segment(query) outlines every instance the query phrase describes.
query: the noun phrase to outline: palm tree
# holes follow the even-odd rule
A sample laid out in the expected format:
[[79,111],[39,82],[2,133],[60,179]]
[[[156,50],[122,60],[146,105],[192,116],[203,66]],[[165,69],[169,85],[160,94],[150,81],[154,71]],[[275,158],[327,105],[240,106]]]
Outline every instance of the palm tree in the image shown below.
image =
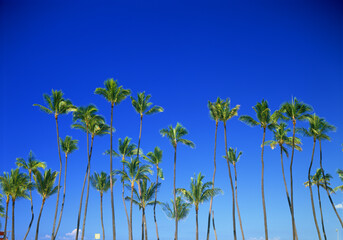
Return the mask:
[[253,108],[255,110],[257,118],[257,121],[252,118],[253,117],[247,116],[242,116],[238,119],[241,121],[252,127],[256,126],[260,126],[263,130],[262,148],[261,155],[262,170],[261,179],[261,184],[262,200],[264,217],[265,239],[268,240],[268,234],[267,219],[265,202],[264,191],[264,161],[263,157],[264,151],[264,145],[265,139],[266,129],[272,130],[276,127],[275,126],[277,120],[280,116],[280,111],[275,111],[272,115],[268,105],[268,102],[265,100],[261,100],[263,101],[257,103]]
[[125,169],[124,171],[118,170],[114,171],[117,173],[121,175],[121,182],[128,181],[129,181],[130,186],[131,190],[130,211],[130,215],[129,240],[133,240],[132,223],[132,208],[133,200],[134,184],[139,182],[141,180],[145,179],[149,179],[147,175],[148,174],[152,174],[152,171],[150,166],[148,165],[144,165],[140,166],[140,163],[138,158],[134,158],[136,159],[131,159],[131,161],[123,160],[122,162],[124,163]]
[[[147,178],[142,180],[138,182],[139,186],[140,184],[141,194],[135,189],[133,190],[134,192],[132,202],[140,208],[138,209],[142,209],[142,230],[143,232],[143,227],[144,225],[145,236],[145,240],[148,240],[147,227],[146,217],[145,212],[146,207],[155,204],[155,201],[151,199],[153,199],[154,195],[158,190],[161,184],[159,183],[154,183],[152,182],[148,188],[147,182]],[[126,200],[132,200],[128,197],[126,197]],[[144,240],[144,234],[141,239]]]
[[[156,176],[156,185],[159,185],[158,180],[159,176],[162,180],[164,180],[162,168],[159,167],[159,165],[162,161],[162,151],[159,147],[155,147],[154,152],[150,152],[145,156],[143,156],[144,158],[152,164],[156,166],[157,173]],[[154,215],[154,219],[156,230],[156,234],[157,240],[159,240],[158,228],[157,224],[156,215],[156,210],[155,212],[157,201],[157,188],[155,188],[155,199],[153,209]]]
[[[239,219],[241,232],[242,234],[242,238],[243,240],[245,239],[244,234],[241,218],[239,209],[237,193],[237,176],[236,165],[242,154],[242,152],[239,152],[237,155],[237,149],[234,150],[234,149],[230,147],[229,150],[228,154],[227,154],[229,159],[228,159],[231,164],[233,164],[234,168],[235,176],[235,198],[237,210],[238,215]],[[223,157],[226,158],[226,156]]]
[[60,139],[60,142],[62,150],[65,154],[65,166],[64,179],[63,196],[59,219],[56,230],[55,237],[53,238],[56,238],[60,225],[65,202],[66,188],[66,183],[67,169],[67,165],[68,155],[78,149],[77,143],[78,145],[78,140],[73,140],[72,137],[68,136],[66,136],[64,140]]
[[[24,169],[28,171],[29,175],[29,181],[31,184],[32,180],[32,172],[38,170],[38,168],[42,168],[44,169],[47,167],[46,166],[45,162],[41,162],[36,159],[32,151],[30,151],[28,159],[28,162],[27,162],[22,158],[17,158],[16,160],[16,164],[18,167],[22,167]],[[29,224],[28,229],[24,237],[24,240],[27,238],[27,234],[28,235],[32,225],[34,219],[34,215],[32,197],[32,192],[30,188],[30,196],[31,208],[31,212],[32,216]]]
[[[309,113],[313,110],[312,107],[302,102],[297,100],[296,98],[292,98],[292,102],[287,102],[282,104],[280,109],[285,115],[287,120],[291,120],[293,124],[293,134],[292,139],[295,140],[296,124],[297,121],[301,121],[306,120],[306,117],[308,117]],[[293,161],[295,145],[295,143],[293,140],[292,145],[292,152],[290,166],[290,181],[291,203],[291,208],[292,224],[293,236],[293,240],[298,238],[296,231],[295,221],[293,199],[293,177],[292,173],[293,165]]]
[[[223,106],[224,101],[222,100],[218,97],[216,101],[217,102],[208,102],[208,106],[210,114],[210,118],[214,120],[216,124],[215,131],[214,153],[214,168],[212,182],[212,189],[214,189],[215,176],[216,172],[216,153],[217,135],[218,125],[220,118],[220,110]],[[213,197],[211,197],[209,209],[208,223],[207,232],[207,240],[209,240],[210,229],[211,215],[212,209]]]
[[[113,111],[114,105],[118,105],[120,103],[124,100],[132,93],[129,89],[125,89],[121,86],[118,86],[118,84],[117,80],[109,79],[104,82],[105,88],[96,88],[95,93],[100,95],[104,97],[111,105],[111,114],[110,135],[110,147],[111,151],[113,148],[112,146],[113,140],[112,141],[113,126]],[[111,200],[112,220],[113,240],[115,240],[116,239],[115,220],[114,199],[113,194],[113,181],[112,174],[110,174],[110,178]],[[112,151],[110,153],[110,172],[112,172]]]
[[[228,98],[224,103],[219,106],[218,105],[218,110],[220,117],[220,121],[222,121],[224,125],[224,134],[225,146],[225,150],[226,154],[228,152],[227,145],[227,136],[226,127],[227,121],[234,117],[238,115],[238,111],[240,107],[241,106],[237,105],[233,108],[231,109],[230,105],[230,101]],[[235,204],[234,189],[233,182],[231,174],[230,164],[228,160],[228,156],[226,156],[228,169],[229,174],[230,184],[232,192],[232,207],[233,225],[233,229],[234,239],[237,240],[236,231],[235,208]]]
[[[305,187],[309,186],[309,184],[315,184],[317,187],[318,194],[318,198],[321,216],[321,220],[322,228],[324,236],[324,239],[327,239],[324,225],[324,221],[323,216],[321,203],[320,190],[319,188],[321,187],[325,189],[329,189],[331,192],[333,188],[326,186],[330,184],[327,183],[332,177],[329,173],[324,176],[322,169],[317,169],[315,175],[311,176],[312,183],[311,181],[311,183],[308,181],[304,183]],[[326,185],[325,183],[326,182]]]
[[[162,208],[166,215],[170,218],[175,219],[177,215],[177,220],[179,221],[184,219],[188,216],[191,205],[190,203],[184,201],[181,197],[182,196],[177,196],[176,200],[176,204],[175,205],[173,199],[169,200],[171,201],[171,205],[170,207],[169,203],[162,203]],[[175,212],[175,208],[176,210],[178,212]]]
[[51,169],[45,171],[43,176],[39,171],[35,171],[34,174],[34,179],[36,184],[37,192],[41,195],[42,199],[42,202],[39,215],[37,222],[37,226],[36,231],[35,240],[38,240],[38,236],[39,230],[40,221],[44,205],[47,199],[58,191],[58,186],[53,187],[58,173],[55,171],[51,172]]
[[[337,174],[338,174],[341,181],[343,182],[343,170],[339,169],[337,170]],[[342,185],[335,187],[333,190],[333,192],[336,192],[340,190],[343,191],[343,185]]]
[[[300,139],[296,137],[293,140],[293,137],[289,137],[287,136],[290,131],[290,130],[285,123],[279,123],[281,124],[277,124],[275,130],[273,130],[274,135],[274,139],[269,141],[265,141],[265,145],[269,145],[273,150],[278,145],[280,148],[281,163],[283,179],[287,198],[288,204],[290,211],[292,219],[293,219],[292,207],[292,203],[291,199],[289,195],[287,184],[285,176],[283,160],[283,154],[284,152],[288,158],[289,155],[287,149],[287,147],[292,147],[293,149],[293,142],[295,143],[294,148],[299,151],[302,151],[302,148],[300,147],[301,143]],[[292,228],[295,234],[295,238],[297,239],[298,238],[297,233],[296,226],[294,225],[292,220]]]
[[64,95],[62,91],[58,90],[53,90],[52,88],[52,95],[50,96],[47,94],[43,94],[44,99],[46,106],[45,106],[38,104],[33,104],[33,106],[37,106],[44,112],[48,114],[53,114],[55,119],[56,124],[57,140],[59,159],[60,166],[59,173],[58,189],[56,203],[56,204],[53,227],[51,237],[52,240],[54,240],[55,236],[57,233],[55,235],[55,229],[58,209],[60,188],[61,175],[62,169],[62,161],[60,147],[59,139],[58,116],[64,114],[66,114],[70,112],[76,111],[76,107],[73,105],[69,99],[64,99],[63,96]]
[[1,189],[2,191],[5,196],[6,207],[5,208],[5,220],[4,233],[4,237],[2,238],[6,239],[7,228],[8,210],[9,203],[10,199],[11,181],[10,175],[8,172],[4,172],[2,176],[0,176],[0,183]]
[[103,238],[101,239],[105,239],[105,233],[103,219],[103,193],[108,191],[108,190],[110,187],[110,178],[105,172],[101,172],[100,175],[96,172],[94,172],[94,173],[90,178],[91,183],[94,188],[100,193],[100,204],[101,222],[103,234]]
[[[174,202],[176,202],[175,181],[176,183],[176,159],[177,143],[181,143],[192,148],[195,148],[195,144],[192,141],[182,138],[189,133],[188,132],[180,123],[177,123],[176,127],[174,129],[171,124],[168,128],[162,129],[161,128],[160,132],[163,137],[165,136],[169,139],[171,143],[174,148],[174,177],[173,188]],[[176,209],[176,205],[174,205],[175,221],[175,233],[174,240],[178,240],[178,217],[177,215],[178,213]]]
[[195,208],[196,216],[196,240],[198,240],[198,215],[199,205],[209,200],[214,196],[220,193],[221,189],[217,188],[211,189],[212,182],[207,182],[203,183],[204,176],[200,173],[196,176],[198,177],[191,178],[190,190],[187,190],[183,188],[180,188],[176,189],[176,193],[181,193],[188,203],[193,204]]

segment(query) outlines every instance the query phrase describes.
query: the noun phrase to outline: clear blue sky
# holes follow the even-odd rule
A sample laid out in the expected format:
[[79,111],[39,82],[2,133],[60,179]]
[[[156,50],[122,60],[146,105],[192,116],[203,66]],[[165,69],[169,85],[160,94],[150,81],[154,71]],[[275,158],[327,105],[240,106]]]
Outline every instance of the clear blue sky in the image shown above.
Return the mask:
[[[48,2],[1,1],[0,6],[0,52],[0,104],[2,111],[0,119],[0,171],[11,171],[17,157],[26,157],[32,149],[39,160],[45,161],[54,171],[59,169],[54,118],[33,107],[33,103],[43,103],[42,93],[50,93],[52,89],[60,89],[78,106],[94,103],[108,122],[110,118],[110,106],[104,99],[93,94],[96,87],[101,87],[106,79],[115,78],[126,88],[130,88],[135,96],[140,90],[152,94],[152,101],[165,108],[165,112],[143,119],[142,148],[146,153],[158,145],[164,151],[162,167],[166,173],[158,199],[165,202],[172,198],[173,150],[168,141],[160,136],[159,129],[181,122],[189,131],[189,139],[195,142],[197,148],[193,150],[182,146],[178,148],[177,170],[177,187],[188,187],[192,175],[201,171],[208,181],[212,178],[214,123],[209,117],[206,101],[229,97],[234,105],[241,104],[240,114],[255,114],[251,107],[263,98],[269,101],[272,111],[294,96],[313,106],[316,113],[337,127],[337,132],[332,134],[332,142],[323,143],[324,164],[326,171],[334,175],[333,186],[340,183],[335,171],[343,167],[341,145],[343,141],[342,54],[343,8],[339,1],[165,1],[135,1],[128,4],[124,1]],[[228,124],[228,144],[244,152],[238,166],[238,195],[246,238],[252,240],[264,236],[262,206],[260,191],[260,156],[262,136],[261,129],[248,127],[234,118]],[[291,240],[291,220],[282,182],[279,151],[267,148],[265,152],[265,189],[270,239]],[[69,161],[66,204],[59,236],[71,239],[68,235],[76,227],[77,211],[86,162],[86,134],[70,128],[72,115],[60,117],[60,136],[70,135],[79,140],[79,151],[71,155]],[[299,239],[311,240],[316,238],[310,203],[309,191],[304,186],[312,148],[312,139],[303,139],[303,153],[296,152],[294,165],[295,213]],[[217,159],[218,167],[216,183],[225,193],[214,200],[215,219],[219,239],[232,239],[231,197],[226,161],[220,157],[224,154],[224,141],[222,125],[219,129]],[[138,139],[139,118],[132,108],[130,101],[126,100],[115,109],[114,118],[114,146],[117,147],[118,138],[131,137],[135,143]],[[99,205],[99,194],[91,188],[86,234],[88,240],[94,238],[94,233],[101,232]],[[92,171],[109,171],[109,159],[101,153],[109,147],[109,137],[95,138]],[[18,200],[16,207],[16,239],[22,239],[30,219],[29,200]],[[126,239],[127,227],[121,197],[120,186],[115,185],[116,220],[119,240]],[[325,222],[328,239],[335,239],[339,224],[324,192],[322,193]],[[47,201],[41,221],[40,239],[51,234],[53,213],[56,195]],[[179,240],[194,239],[195,217],[193,208],[187,219],[179,224]],[[172,239],[174,224],[158,207],[157,214],[161,239]],[[110,194],[106,194],[104,204],[104,214],[107,239],[111,238]],[[207,225],[208,203],[200,206],[200,239],[204,239]],[[155,237],[152,209],[148,208],[147,215],[149,237]],[[140,237],[140,213],[134,208],[134,236]],[[34,192],[33,200],[37,217],[41,198]],[[332,196],[336,204],[343,203],[343,193]],[[319,153],[316,152],[314,171],[319,165]],[[34,238],[35,222],[28,239]],[[117,168],[121,165],[117,159],[113,165]],[[272,138],[272,133],[267,133],[267,140]],[[337,209],[342,217],[343,209]],[[238,237],[240,232],[237,224]]]

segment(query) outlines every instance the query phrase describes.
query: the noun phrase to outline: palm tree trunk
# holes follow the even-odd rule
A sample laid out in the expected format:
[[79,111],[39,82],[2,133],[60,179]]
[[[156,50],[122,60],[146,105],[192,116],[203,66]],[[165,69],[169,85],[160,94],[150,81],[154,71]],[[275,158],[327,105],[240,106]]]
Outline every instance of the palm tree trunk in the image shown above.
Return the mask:
[[100,193],[100,203],[101,219],[101,224],[102,226],[103,238],[101,239],[105,240],[105,233],[103,219],[103,195],[104,194]]
[[267,221],[266,208],[265,204],[264,187],[264,162],[263,158],[264,150],[264,146],[265,138],[266,128],[264,128],[263,133],[262,149],[261,154],[262,172],[261,179],[261,183],[262,201],[263,205],[264,221],[265,235],[265,239],[268,240],[268,234]]
[[8,213],[9,200],[9,198],[10,200],[9,195],[6,200],[6,205],[5,220],[4,235],[4,239],[6,239],[7,231],[6,233],[7,229],[7,225]]
[[176,154],[177,146],[175,142],[174,153],[174,173],[173,188],[174,204],[175,221],[175,233],[174,240],[177,240],[178,238],[178,217],[176,203],[176,172]]
[[90,164],[92,152],[93,147],[94,135],[92,135],[91,142],[91,146],[89,156],[89,165],[87,179],[87,189],[85,205],[84,213],[83,226],[82,231],[81,240],[84,240],[85,228],[87,212],[88,204],[89,195],[90,181]]
[[143,208],[144,223],[145,235],[145,240],[148,240],[147,223],[146,221],[145,208]]
[[217,240],[217,235],[215,226],[214,215],[214,211],[212,211],[212,220],[213,228],[215,235],[215,239]]
[[89,150],[89,137],[88,126],[86,130],[87,138],[87,151],[88,161],[87,165],[86,172],[83,183],[83,187],[82,187],[80,203],[78,215],[77,226],[76,230],[75,240],[79,240],[78,239],[80,224],[81,214],[82,208],[82,204],[84,191],[86,180],[87,180],[88,170],[90,167]]
[[113,240],[117,239],[116,238],[115,220],[114,200],[113,191],[113,186],[112,169],[113,169],[112,162],[112,148],[113,126],[113,111],[114,103],[111,103],[111,117],[110,134],[110,180],[111,198],[112,222],[113,236]]
[[236,200],[237,212],[239,219],[240,227],[242,235],[242,239],[245,240],[244,234],[243,227],[240,214],[238,202],[237,189],[237,175],[236,166],[234,163],[235,179],[235,196]]
[[45,199],[43,199],[42,202],[39,215],[37,222],[37,226],[36,231],[35,240],[38,240],[38,236],[39,230],[40,221],[43,209],[44,203],[45,203]]
[[[212,182],[212,191],[214,188],[215,177],[216,171],[216,151],[217,137],[218,121],[216,121],[215,135],[214,152],[214,168]],[[209,240],[210,231],[210,227],[211,215],[212,210],[213,196],[211,196],[209,211],[208,221],[207,234],[207,240]]]
[[311,202],[313,215],[316,228],[319,240],[321,240],[321,236],[319,228],[316,217],[315,208],[313,198],[311,179],[311,175],[310,175],[313,162],[314,153],[315,151],[315,146],[316,140],[314,137],[313,148],[312,155],[310,164],[308,172],[308,176],[309,186],[311,198]]
[[293,121],[293,133],[292,146],[292,150],[290,166],[290,181],[291,199],[291,208],[292,226],[293,240],[298,239],[298,237],[296,231],[295,221],[294,210],[293,192],[293,176],[292,172],[293,166],[294,150],[295,148],[295,127],[296,123],[294,119]]
[[[124,182],[122,182],[122,199],[124,207],[127,220],[128,228],[129,240],[130,238],[130,224],[129,217],[125,201],[124,190],[125,192],[124,186]],[[123,171],[125,170],[124,163],[123,164]],[[124,156],[123,159],[121,160],[124,160]]]
[[51,238],[51,240],[54,240],[55,238],[55,230],[57,215],[59,202],[60,190],[61,175],[62,169],[62,161],[60,149],[60,144],[58,122],[58,115],[55,115],[56,126],[57,136],[58,151],[59,157],[60,168],[59,171],[59,177],[58,184],[57,197],[55,210],[53,226]]
[[[156,216],[156,212],[155,208],[156,210],[157,198],[157,188],[156,186],[155,193],[155,200],[153,209],[154,215],[154,219],[156,230],[156,234],[157,240],[159,240],[159,236],[157,223]],[[158,173],[159,167],[157,163],[156,167],[157,167],[156,180],[156,184],[158,187]]]
[[318,200],[320,209],[321,217],[321,222],[324,238],[326,240],[327,240],[325,229],[323,216],[321,203],[320,192],[319,186],[317,183],[318,196]]
[[197,207],[195,208],[196,214],[196,240],[198,240],[198,211]]
[[132,202],[133,198],[133,191],[134,187],[131,183],[131,191],[130,206],[130,240],[133,240],[133,236],[132,225],[132,210],[133,200]]
[[14,209],[15,211],[15,199],[12,198],[12,240],[15,240],[15,214],[13,213],[15,213]]
[[[24,240],[26,239],[30,231],[34,218],[33,204],[32,197],[32,190],[28,191],[30,192],[30,198],[31,208],[31,212],[32,216],[29,224],[28,229],[24,237]],[[31,170],[29,174],[30,176],[30,182],[31,184],[32,177],[32,173]]]
[[141,239],[144,240],[144,213],[142,209],[142,217],[141,232]]
[[343,224],[342,220],[339,215],[331,197],[330,192],[328,189],[327,182],[325,178],[325,174],[322,164],[322,155],[321,140],[319,140],[320,150],[320,165],[324,178],[325,189],[327,193],[329,199],[335,213],[343,229]]
[[[138,148],[137,155],[137,159],[139,159],[140,145],[141,140],[142,126],[142,122],[143,116],[141,113],[140,118],[140,129],[139,133]],[[141,197],[141,191],[140,184],[141,180],[139,180],[139,184],[137,184],[138,186],[139,197]],[[139,167],[139,163],[138,161],[138,165]]]
[[[227,143],[226,123],[225,121],[224,123],[225,147],[226,158],[228,167],[230,182],[232,193],[232,208],[233,224],[233,228],[234,240],[238,239],[237,238],[236,233],[236,229],[235,212],[235,196],[233,183],[231,173],[229,160],[228,156]],[[267,238],[266,240],[268,240]]]
[[60,226],[61,221],[64,207],[65,202],[66,188],[66,182],[67,168],[67,164],[68,154],[65,154],[65,166],[64,181],[63,194],[62,203],[61,207],[60,214],[56,230],[54,238],[58,237],[57,236],[58,231]]

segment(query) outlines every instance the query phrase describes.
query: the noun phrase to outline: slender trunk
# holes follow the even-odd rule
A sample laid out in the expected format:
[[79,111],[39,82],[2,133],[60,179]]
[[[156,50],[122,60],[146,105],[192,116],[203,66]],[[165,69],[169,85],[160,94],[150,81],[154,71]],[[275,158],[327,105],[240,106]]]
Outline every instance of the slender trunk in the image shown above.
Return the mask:
[[328,189],[327,182],[325,178],[325,174],[322,163],[322,155],[321,140],[319,140],[320,150],[320,165],[324,178],[325,189],[327,193],[329,199],[335,213],[343,229],[343,224],[342,220],[339,215],[331,197],[330,192]]
[[114,103],[111,103],[111,117],[110,134],[110,180],[111,198],[112,222],[113,236],[113,240],[117,239],[116,238],[115,220],[115,215],[114,202],[113,189],[113,185],[112,168],[113,170],[112,161],[112,148],[113,126],[113,111]]
[[177,240],[178,238],[178,217],[176,203],[176,189],[175,185],[176,181],[176,154],[177,146],[175,142],[174,153],[174,173],[173,188],[174,204],[175,221],[175,233],[174,240]]
[[321,217],[321,222],[324,238],[326,240],[327,240],[325,229],[323,216],[321,203],[320,192],[319,185],[317,185],[318,196],[318,200],[320,209]]
[[[137,156],[137,160],[139,160],[140,143],[141,141],[142,126],[142,122],[143,116],[141,113],[140,118],[140,129],[139,134],[138,147]],[[140,179],[139,182],[137,185],[138,185],[138,189],[139,197],[141,197],[141,186],[140,188],[141,184],[140,185],[141,181]],[[139,163],[138,161],[138,165],[139,167]]]
[[7,231],[6,233],[7,229],[7,225],[8,213],[9,199],[10,201],[9,195],[6,200],[6,205],[5,220],[4,235],[4,239],[6,239]]
[[217,240],[217,235],[215,226],[214,215],[214,211],[212,211],[212,220],[213,228],[215,235],[215,239]]
[[144,240],[144,213],[142,208],[142,217],[141,232],[141,239]]
[[38,240],[38,236],[39,230],[40,221],[43,209],[44,203],[45,203],[45,199],[43,199],[42,202],[39,215],[37,222],[36,234],[35,239],[36,240]]
[[316,140],[314,137],[313,148],[312,155],[310,164],[308,172],[308,176],[309,186],[311,198],[311,202],[313,215],[316,228],[318,236],[318,239],[321,240],[321,236],[319,228],[316,217],[315,208],[314,203],[312,190],[311,175],[310,175],[313,162],[314,155],[315,149]]
[[[129,240],[130,238],[130,226],[129,217],[125,201],[124,190],[125,192],[124,186],[124,182],[122,182],[122,199],[124,207],[127,220],[128,228]],[[123,171],[125,170],[124,163],[123,164]],[[124,157],[121,159],[124,160]]]
[[15,211],[15,198],[14,200],[12,196],[12,238],[11,236],[12,240],[15,240],[15,214],[13,213],[15,213],[14,209]]
[[89,165],[87,179],[87,190],[85,204],[84,215],[82,231],[81,240],[85,239],[84,238],[85,230],[86,217],[87,215],[88,203],[89,196],[90,180],[90,169],[91,165],[90,164],[92,152],[93,147],[94,135],[92,135],[91,142],[91,144],[89,156]]
[[132,210],[133,200],[132,202],[133,198],[133,193],[134,185],[131,184],[131,191],[130,206],[130,239],[133,240],[133,236],[132,223]]
[[237,212],[239,219],[240,227],[242,235],[242,239],[245,240],[244,234],[243,227],[241,219],[239,207],[238,203],[237,188],[237,177],[236,164],[234,164],[235,178],[235,196],[236,200]]
[[[215,135],[214,152],[214,168],[212,182],[212,191],[214,188],[215,177],[216,171],[216,151],[217,137],[218,121],[216,121]],[[213,196],[211,196],[209,211],[208,219],[207,236],[207,240],[209,240],[210,231],[210,227],[211,215],[212,210]]]
[[[154,219],[156,230],[156,234],[157,240],[159,240],[159,236],[157,223],[156,216],[156,212],[155,208],[156,210],[157,198],[157,188],[156,186],[155,192],[155,200],[153,209],[154,215]],[[159,167],[157,163],[156,168],[157,168],[156,179],[156,185],[157,187],[158,185],[158,173]]]
[[[24,240],[26,239],[30,231],[34,218],[33,204],[32,197],[32,190],[28,191],[30,192],[30,196],[31,210],[31,214],[32,216],[29,224],[28,229],[24,237]],[[32,173],[30,169],[29,174],[30,178],[30,182],[31,184],[32,177]]]
[[197,207],[195,208],[196,214],[196,240],[198,240],[198,208]]
[[295,221],[294,210],[293,192],[293,173],[292,175],[293,163],[294,154],[295,144],[295,130],[296,122],[297,121],[293,120],[293,133],[292,146],[292,150],[290,166],[290,182],[291,200],[291,209],[292,224],[292,228],[293,240],[297,240],[298,238],[296,231]]
[[86,130],[87,138],[87,151],[88,161],[85,175],[83,183],[83,187],[82,187],[80,203],[78,215],[77,226],[76,230],[75,240],[79,240],[78,239],[80,224],[81,214],[82,208],[82,204],[84,191],[86,180],[87,180],[88,170],[90,166],[89,151],[89,137],[88,126]]
[[61,208],[60,213],[59,219],[56,230],[54,238],[56,239],[57,235],[61,222],[64,206],[65,202],[66,188],[66,181],[67,169],[67,165],[68,155],[66,152],[65,157],[65,167],[64,180],[63,195]]
[[58,122],[58,115],[55,115],[56,126],[57,136],[58,151],[59,157],[60,168],[59,169],[59,177],[58,184],[57,197],[55,211],[54,217],[53,226],[51,237],[51,240],[54,240],[55,238],[55,230],[57,215],[59,202],[60,190],[61,175],[62,169],[62,161],[60,149],[60,144]]
[[265,239],[268,240],[268,234],[267,221],[266,208],[265,204],[264,187],[264,162],[263,158],[264,150],[264,146],[265,138],[266,128],[264,128],[263,131],[263,138],[262,145],[261,158],[262,168],[261,183],[262,201],[263,205],[264,221],[265,235]]
[[231,174],[229,158],[228,159],[227,141],[226,124],[226,122],[224,122],[224,126],[225,148],[226,158],[228,167],[230,182],[230,184],[232,192],[232,208],[233,224],[233,228],[234,240],[238,239],[237,238],[236,233],[236,228],[235,211],[235,196],[233,182]]
[[100,192],[100,203],[101,219],[101,224],[102,226],[103,238],[101,239],[105,240],[105,233],[103,219],[103,194],[104,193]]
[[148,240],[147,223],[146,221],[145,208],[143,208],[144,223],[145,235],[145,240]]

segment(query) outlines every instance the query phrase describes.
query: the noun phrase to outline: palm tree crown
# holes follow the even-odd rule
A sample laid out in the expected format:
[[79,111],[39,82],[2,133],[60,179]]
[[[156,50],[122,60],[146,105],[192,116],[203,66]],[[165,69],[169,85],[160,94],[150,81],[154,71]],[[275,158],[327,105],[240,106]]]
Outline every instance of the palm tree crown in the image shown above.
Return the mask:
[[304,128],[301,128],[299,131],[303,133],[304,136],[313,137],[314,139],[323,140],[330,140],[330,137],[326,134],[331,131],[335,131],[336,128],[332,125],[326,122],[324,118],[320,118],[319,116],[314,113],[314,114],[308,116],[307,119],[308,121],[310,126],[309,126],[308,130]]
[[121,102],[126,99],[126,97],[130,95],[131,93],[132,92],[128,89],[123,89],[123,87],[122,86],[118,86],[118,82],[112,78],[110,79],[109,79],[104,82],[105,88],[96,88],[95,93],[96,94],[103,96],[105,99],[113,105],[117,105]]
[[[343,182],[343,170],[339,169],[337,170],[337,174],[338,174],[341,181]],[[333,192],[337,192],[339,190],[343,191],[343,185],[342,185],[335,187],[333,190]]]
[[46,168],[46,164],[45,162],[41,162],[36,159],[32,151],[31,152],[30,150],[28,159],[27,163],[23,158],[17,158],[16,161],[16,165],[19,167],[21,167],[29,172],[29,176],[31,176],[31,173],[35,171],[39,168],[43,168],[44,169]]
[[329,182],[332,177],[330,174],[325,174],[325,176],[324,177],[322,169],[319,168],[313,176],[311,176],[311,183],[308,181],[307,181],[304,183],[305,187],[308,187],[310,183],[312,186],[313,184],[323,188],[326,189],[325,183],[326,181],[327,187],[327,189],[330,191],[334,190],[330,187],[328,185],[330,185],[330,182]]
[[73,152],[78,149],[77,143],[78,145],[78,140],[73,140],[72,137],[68,136],[66,136],[64,140],[62,139],[60,139],[60,141],[61,147],[63,152],[67,155]]
[[310,105],[308,105],[296,99],[298,98],[292,98],[292,102],[287,102],[282,104],[280,110],[282,112],[285,114],[285,120],[290,120],[294,122],[295,122],[298,120],[306,120],[306,119],[309,115],[308,113],[314,110],[313,109]]
[[43,175],[38,171],[35,172],[34,176],[35,184],[37,191],[41,196],[43,199],[44,200],[51,196],[57,192],[58,188],[56,185],[54,188],[54,185],[58,172],[55,171],[51,172],[51,169],[44,171],[44,175]]
[[33,188],[33,184],[29,182],[29,178],[26,174],[22,173],[19,172],[19,169],[15,169],[14,171],[12,168],[10,176],[10,194],[13,201],[14,201],[19,198],[23,198],[30,199],[30,198],[27,191]]
[[171,124],[168,128],[162,129],[160,130],[160,134],[164,137],[166,136],[170,141],[174,148],[177,146],[177,143],[181,143],[192,148],[195,148],[195,144],[192,141],[182,138],[189,133],[188,132],[180,123],[177,123],[176,127],[174,129]]
[[158,173],[157,171],[158,176],[162,179],[164,179],[163,174],[163,172],[161,168],[159,167],[158,166],[162,161],[162,158],[163,152],[157,145],[154,150],[154,152],[150,152],[145,156],[144,154],[143,158],[153,165],[157,166],[157,169]]
[[[161,184],[159,182],[158,184],[151,182],[150,186],[148,187],[147,183],[147,179],[143,179],[142,181],[139,181],[141,192],[141,194],[139,194],[135,187],[134,191],[133,189],[134,196],[133,200],[132,198],[133,203],[140,207],[138,209],[145,208],[146,206],[153,205],[155,201],[153,200],[152,200],[154,196],[156,190],[158,190]],[[126,196],[126,200],[130,200],[130,198]]]
[[237,105],[233,108],[231,108],[230,103],[231,105],[230,99],[228,99],[224,102],[221,100],[217,99],[217,102],[215,106],[216,110],[216,113],[219,114],[219,118],[222,122],[226,123],[229,120],[235,116],[238,116],[238,111],[240,107],[240,105]]
[[118,170],[115,171],[116,173],[121,175],[121,182],[128,181],[132,184],[130,185],[133,186],[135,182],[136,182],[143,179],[148,179],[150,178],[146,175],[148,174],[152,174],[151,166],[147,165],[140,165],[140,161],[136,158],[130,160],[132,161],[123,160],[124,165],[125,169],[124,171]]
[[[90,178],[91,183],[94,188],[98,191],[99,191],[101,195],[105,192],[107,192],[110,187],[110,176],[106,174],[106,173],[102,171],[99,175],[97,172],[94,172],[94,173]],[[115,179],[114,180],[115,182]]]
[[[237,149],[234,149],[230,147],[228,151],[228,159],[230,163],[234,165],[239,161],[240,157],[242,154],[241,150],[237,155]],[[225,158],[226,158],[226,155],[222,156]]]
[[149,115],[154,114],[159,112],[163,112],[164,110],[163,108],[159,106],[155,106],[151,107],[151,106],[153,103],[149,101],[151,97],[151,95],[150,94],[146,95],[145,92],[142,92],[137,94],[137,99],[131,96],[132,105],[136,112],[141,116],[145,115]]
[[216,101],[214,102],[212,102],[208,101],[208,106],[211,119],[215,120],[217,123],[220,119],[220,116],[222,109],[226,103],[226,102],[218,97]]
[[[177,220],[181,220],[186,218],[188,215],[191,205],[190,203],[186,202],[184,202],[180,195],[176,199],[177,218]],[[175,205],[173,199],[171,199],[171,205],[170,207],[169,203],[162,203],[163,207],[162,208],[166,215],[170,218],[174,218],[176,217],[174,209],[175,209]]]

